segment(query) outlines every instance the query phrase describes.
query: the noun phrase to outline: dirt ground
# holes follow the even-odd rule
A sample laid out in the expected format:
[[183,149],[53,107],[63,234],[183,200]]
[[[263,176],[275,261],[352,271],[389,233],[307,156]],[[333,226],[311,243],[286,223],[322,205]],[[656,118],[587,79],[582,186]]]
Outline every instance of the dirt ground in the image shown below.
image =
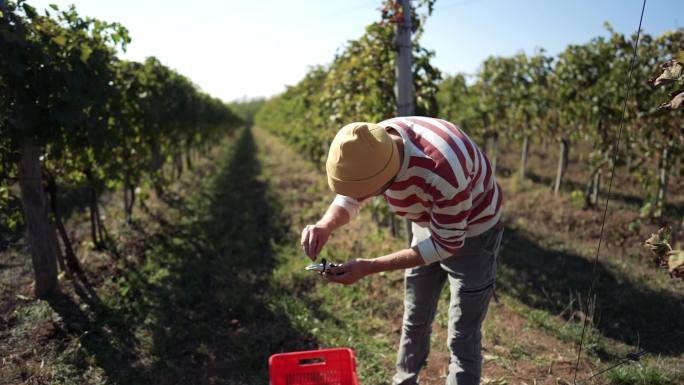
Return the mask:
[[[400,273],[370,278],[356,288],[333,288],[301,271],[304,262],[293,245],[300,228],[323,210],[330,199],[321,173],[270,135],[256,128],[252,134],[229,140],[247,149],[237,155],[217,149],[197,160],[195,169],[173,183],[163,200],[150,192],[145,209],[136,208],[136,226],[123,225],[116,191],[102,198],[107,226],[117,240],[116,252],[92,250],[86,212],[75,210],[67,225],[87,277],[83,280],[59,276],[64,295],[48,302],[32,298],[32,273],[26,248],[21,241],[0,253],[0,383],[15,384],[217,384],[267,383],[267,356],[273,352],[349,344],[358,351],[362,384],[387,384],[393,368],[402,317]],[[652,266],[642,243],[659,225],[639,218],[637,190],[626,178],[617,178],[615,199],[610,204],[599,264],[593,264],[602,218],[601,208],[584,209],[572,199],[570,190],[554,197],[548,186],[553,174],[553,155],[532,150],[528,181],[519,182],[511,172],[517,167],[518,152],[512,146],[500,159],[499,179],[505,193],[506,227],[497,292],[500,302],[491,304],[484,328],[483,384],[572,384],[581,320],[593,316],[577,378],[585,378],[641,346],[651,352],[641,364],[612,376],[603,376],[592,383],[648,385],[684,383],[684,286]],[[338,235],[329,248],[337,257],[385,253],[403,242],[369,221],[357,221]],[[444,291],[433,327],[432,351],[420,383],[430,385],[444,383],[449,357],[446,340],[448,294]],[[567,177],[570,185],[580,185],[586,171],[571,165]],[[595,279],[595,308],[579,306]],[[682,196],[672,194],[673,211],[681,210]],[[364,326],[353,323],[354,309],[365,316]],[[678,179],[672,181],[673,190],[682,184]]]

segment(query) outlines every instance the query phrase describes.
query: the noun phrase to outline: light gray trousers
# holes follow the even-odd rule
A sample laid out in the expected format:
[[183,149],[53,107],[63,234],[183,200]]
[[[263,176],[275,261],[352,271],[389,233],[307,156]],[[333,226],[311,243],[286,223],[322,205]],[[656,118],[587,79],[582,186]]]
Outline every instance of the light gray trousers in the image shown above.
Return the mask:
[[[405,293],[403,325],[397,361],[397,370],[392,383],[405,385],[417,383],[419,373],[426,361],[429,351],[431,325],[434,318],[440,293],[446,280],[449,279],[451,296],[449,308],[448,333],[448,345],[450,352],[450,359],[446,384],[451,385],[475,385],[480,383],[482,361],[481,346],[481,329],[494,288],[497,261],[503,229],[494,228],[476,237],[468,238],[456,255],[434,263],[405,270]],[[414,224],[412,245],[429,236],[429,231]]]

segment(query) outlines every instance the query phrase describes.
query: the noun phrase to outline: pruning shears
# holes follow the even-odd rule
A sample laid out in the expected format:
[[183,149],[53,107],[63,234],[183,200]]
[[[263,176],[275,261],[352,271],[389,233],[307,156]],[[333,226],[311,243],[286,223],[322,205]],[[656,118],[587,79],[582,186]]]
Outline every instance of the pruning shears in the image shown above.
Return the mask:
[[309,271],[313,271],[317,272],[322,275],[323,274],[333,274],[330,270],[335,267],[341,266],[340,265],[333,263],[328,263],[325,258],[322,258],[321,263],[308,265],[305,269]]

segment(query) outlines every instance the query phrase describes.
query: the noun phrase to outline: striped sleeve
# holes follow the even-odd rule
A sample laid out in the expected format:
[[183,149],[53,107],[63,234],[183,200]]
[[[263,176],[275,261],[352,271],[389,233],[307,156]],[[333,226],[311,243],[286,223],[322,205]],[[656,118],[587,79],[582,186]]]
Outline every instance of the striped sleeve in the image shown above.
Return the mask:
[[435,201],[432,207],[429,226],[430,236],[416,245],[421,256],[427,264],[447,258],[455,254],[458,248],[462,247],[465,241],[468,224],[468,219],[472,205],[472,197],[470,191],[467,189],[451,198]]
[[357,216],[361,206],[361,202],[354,198],[353,198],[338,194],[333,201],[332,204],[333,205],[339,206],[343,208],[348,212],[350,220]]

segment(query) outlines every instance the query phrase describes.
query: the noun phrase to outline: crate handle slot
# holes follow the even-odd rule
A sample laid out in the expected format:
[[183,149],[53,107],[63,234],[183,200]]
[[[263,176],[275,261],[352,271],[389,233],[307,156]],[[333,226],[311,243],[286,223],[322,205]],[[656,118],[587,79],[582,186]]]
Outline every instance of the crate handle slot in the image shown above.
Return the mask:
[[317,357],[313,358],[308,358],[299,360],[299,365],[302,366],[325,363],[325,361],[324,357]]

